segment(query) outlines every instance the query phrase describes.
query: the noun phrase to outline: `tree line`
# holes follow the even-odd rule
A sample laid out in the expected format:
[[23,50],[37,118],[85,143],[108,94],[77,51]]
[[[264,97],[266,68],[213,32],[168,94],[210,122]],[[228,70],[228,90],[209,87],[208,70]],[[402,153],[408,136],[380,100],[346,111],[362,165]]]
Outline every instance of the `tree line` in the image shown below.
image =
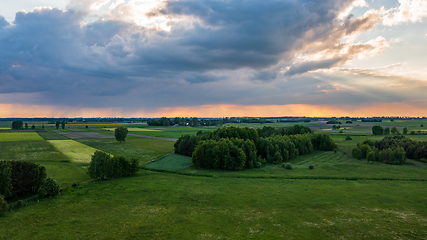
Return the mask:
[[397,135],[395,136],[385,136],[382,140],[378,141],[365,140],[363,143],[355,147],[352,152],[353,157],[360,159],[365,158],[369,161],[378,161],[389,164],[403,164],[406,160],[408,158],[423,162],[427,162],[427,141],[415,141],[401,135]]
[[92,155],[90,164],[88,168],[88,173],[92,179],[99,179],[103,180],[111,178],[117,178],[125,176],[129,176],[135,174],[139,169],[139,159],[131,159],[129,160],[122,156],[113,156],[101,151],[97,151]]
[[193,165],[197,168],[240,170],[247,168],[259,167],[264,163],[273,163],[277,164],[311,152],[315,150],[334,150],[337,146],[328,135],[320,134],[313,134],[311,130],[306,126],[296,125],[285,130],[266,127],[256,130],[249,128],[239,128],[235,127],[221,128],[211,132],[198,132],[197,136],[191,135],[184,135],[179,138],[174,145],[175,153],[191,156]]

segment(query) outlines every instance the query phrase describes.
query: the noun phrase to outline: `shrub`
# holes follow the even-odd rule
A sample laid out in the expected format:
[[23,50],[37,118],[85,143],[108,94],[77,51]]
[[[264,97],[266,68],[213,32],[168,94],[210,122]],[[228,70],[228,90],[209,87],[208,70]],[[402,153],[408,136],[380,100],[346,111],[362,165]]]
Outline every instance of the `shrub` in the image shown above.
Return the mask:
[[15,209],[19,209],[23,207],[23,201],[22,200],[18,200],[14,207]]
[[348,135],[345,140],[352,140],[352,138]]
[[57,181],[52,178],[48,178],[44,180],[41,188],[45,190],[47,196],[53,196],[58,194],[60,190],[60,187]]
[[262,163],[258,161],[256,161],[254,165],[255,168],[261,168],[262,167]]
[[311,170],[315,168],[314,167],[313,165],[309,165],[309,167],[307,167]]
[[87,129],[88,127],[86,124],[85,128]]
[[41,187],[39,188],[37,193],[39,198],[42,198],[46,196],[47,192],[43,187]]
[[6,200],[4,199],[3,195],[0,195],[0,216],[3,216],[9,208],[9,207]]
[[288,170],[292,170],[293,169],[292,164],[288,163],[287,163],[284,168]]

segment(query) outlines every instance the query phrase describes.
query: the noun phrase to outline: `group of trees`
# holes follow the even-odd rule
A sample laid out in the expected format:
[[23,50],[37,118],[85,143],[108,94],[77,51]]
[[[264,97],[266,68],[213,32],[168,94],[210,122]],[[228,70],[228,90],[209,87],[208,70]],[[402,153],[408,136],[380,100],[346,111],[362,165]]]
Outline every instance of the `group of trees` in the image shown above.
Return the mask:
[[265,127],[256,130],[245,127],[241,128],[231,127],[218,129],[212,132],[199,132],[196,136],[184,135],[180,137],[174,145],[176,153],[188,156],[192,156],[193,165],[198,168],[213,168],[235,170],[240,170],[246,168],[251,168],[259,166],[263,163],[280,163],[304,154],[310,153],[314,150],[332,150],[336,148],[336,144],[331,139],[328,135],[315,134],[307,127],[299,125],[293,127],[278,130],[271,127]]
[[[46,179],[46,168],[38,164],[32,162],[22,161],[0,161],[0,195],[4,196],[5,199],[17,198],[27,196],[34,193],[39,192],[44,192],[49,195],[55,195],[55,193],[59,192],[59,184],[56,183],[56,181],[52,179]],[[53,189],[51,182],[55,182],[57,185],[57,189]]]
[[101,151],[97,151],[92,155],[90,164],[88,168],[88,172],[91,178],[98,179],[104,179],[115,178],[132,175],[136,173],[139,169],[139,159],[134,159],[128,160],[122,156],[113,156]]
[[[396,127],[392,127],[391,129],[388,127],[386,127],[384,128],[379,125],[376,125],[372,127],[372,131],[373,135],[385,135],[396,134],[400,134]],[[402,131],[404,135],[408,134],[408,130],[405,126],[402,130]]]
[[65,126],[66,122],[64,121],[56,121],[55,124],[56,129],[59,129],[60,126],[62,129],[65,129]]
[[159,119],[151,119],[147,121],[147,124],[151,126],[165,126],[180,125],[185,126],[189,125],[194,126],[198,126],[199,124],[199,120],[197,117],[189,118],[182,118],[176,117],[172,119],[164,117],[163,117]]
[[[418,161],[427,162],[427,141],[415,141],[401,135],[397,135],[395,136],[388,136],[384,137],[381,141],[375,141],[366,140],[360,145],[359,145],[353,149],[353,156],[359,159],[366,158],[370,161],[378,161],[390,164],[403,164],[407,158],[413,159]],[[368,156],[368,152],[372,152],[372,154]]]

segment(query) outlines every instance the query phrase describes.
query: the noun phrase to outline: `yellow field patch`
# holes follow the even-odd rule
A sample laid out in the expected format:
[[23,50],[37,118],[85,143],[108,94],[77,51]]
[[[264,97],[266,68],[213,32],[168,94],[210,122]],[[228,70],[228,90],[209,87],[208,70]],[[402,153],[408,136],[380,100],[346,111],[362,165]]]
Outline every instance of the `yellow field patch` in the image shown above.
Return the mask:
[[[162,131],[160,130],[153,129],[141,128],[127,128],[129,132],[147,132],[158,131]],[[110,131],[115,131],[115,128],[103,128]]]
[[88,163],[91,161],[91,157],[97,149],[93,148],[81,143],[77,142],[73,140],[48,140],[48,142],[52,144],[57,150],[61,152],[68,157],[71,161],[76,162]]
[[13,141],[27,141],[44,140],[40,135],[35,132],[0,132],[0,142]]

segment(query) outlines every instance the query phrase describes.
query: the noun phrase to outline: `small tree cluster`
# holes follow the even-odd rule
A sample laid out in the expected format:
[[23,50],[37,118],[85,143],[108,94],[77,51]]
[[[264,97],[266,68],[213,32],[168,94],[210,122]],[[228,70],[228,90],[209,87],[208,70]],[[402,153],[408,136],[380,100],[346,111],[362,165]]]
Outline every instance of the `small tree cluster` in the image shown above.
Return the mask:
[[7,201],[5,200],[3,195],[0,194],[0,217],[4,215],[7,211],[9,208]]
[[[382,141],[377,142],[373,142],[368,140],[362,144],[358,144],[352,151],[352,156],[358,159],[364,159],[366,158],[369,162],[373,161],[377,161],[388,164],[399,165],[406,163],[407,154],[405,150],[402,146],[398,145],[390,145],[382,143]],[[392,139],[394,138],[387,137],[383,139]]]
[[116,156],[112,157],[108,154],[101,151],[97,151],[92,155],[90,164],[88,168],[88,172],[90,176],[95,179],[104,179],[115,178],[132,175],[136,173],[139,169],[139,161],[136,159],[127,160],[125,157],[120,156]]
[[125,139],[128,133],[128,129],[125,127],[119,127],[115,129],[115,136],[116,140],[120,142],[125,141]]
[[44,180],[41,186],[38,191],[39,195],[39,196],[43,197],[44,196],[54,196],[60,193],[60,186],[58,182],[54,179],[52,178],[48,178]]
[[17,121],[13,121],[12,124],[11,128],[14,130],[22,130],[23,128],[23,121],[19,120],[15,120]]

